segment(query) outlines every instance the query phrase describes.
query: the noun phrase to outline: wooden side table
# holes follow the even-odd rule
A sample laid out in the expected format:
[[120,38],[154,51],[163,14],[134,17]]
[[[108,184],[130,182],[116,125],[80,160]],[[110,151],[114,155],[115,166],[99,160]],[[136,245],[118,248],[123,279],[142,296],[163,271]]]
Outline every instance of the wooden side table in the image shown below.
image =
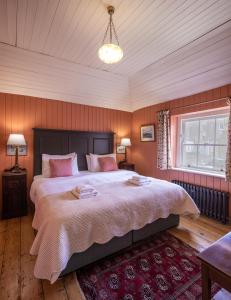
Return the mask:
[[5,171],[2,175],[2,183],[3,201],[2,218],[4,219],[18,217],[22,216],[27,214],[27,175],[26,171],[20,172],[21,173],[16,173]]
[[133,171],[135,170],[135,164],[126,162],[121,162],[118,164],[119,168],[119,169],[123,169]]
[[202,299],[205,300],[211,299],[211,281],[215,281],[222,287],[231,293],[231,232],[230,232],[206,249],[199,254],[198,257],[201,261],[202,273]]

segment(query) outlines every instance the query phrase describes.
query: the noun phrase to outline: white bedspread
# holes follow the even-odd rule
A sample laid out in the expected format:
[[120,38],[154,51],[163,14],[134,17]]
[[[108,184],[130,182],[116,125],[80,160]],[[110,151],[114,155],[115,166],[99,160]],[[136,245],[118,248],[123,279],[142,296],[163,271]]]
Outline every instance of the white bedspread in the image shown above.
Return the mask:
[[[72,254],[76,252],[81,252],[87,249],[94,243],[104,244],[114,237],[122,236],[132,230],[139,229],[159,218],[165,218],[172,214],[189,214],[198,215],[199,211],[193,201],[183,188],[169,182],[151,178],[151,185],[141,186],[135,186],[126,182],[135,173],[130,171],[120,170],[119,171],[103,173],[96,173],[82,172],[80,176],[76,176],[63,178],[43,179],[35,179],[31,188],[31,198],[36,207],[35,214],[32,225],[38,232],[33,243],[30,253],[37,256],[34,273],[37,278],[48,279],[52,283],[56,281],[61,272],[65,267]],[[99,192],[98,196],[91,198],[78,200],[69,192],[79,184],[90,184]]]

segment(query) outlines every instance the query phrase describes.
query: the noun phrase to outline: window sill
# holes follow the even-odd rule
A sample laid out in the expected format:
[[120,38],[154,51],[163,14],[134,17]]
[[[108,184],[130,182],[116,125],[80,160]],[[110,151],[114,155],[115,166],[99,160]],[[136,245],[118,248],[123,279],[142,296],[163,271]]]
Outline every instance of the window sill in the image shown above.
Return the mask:
[[202,175],[211,176],[220,178],[225,179],[225,175],[215,173],[196,170],[187,169],[181,168],[177,168],[175,167],[170,169],[178,171],[180,171],[184,172],[197,174]]

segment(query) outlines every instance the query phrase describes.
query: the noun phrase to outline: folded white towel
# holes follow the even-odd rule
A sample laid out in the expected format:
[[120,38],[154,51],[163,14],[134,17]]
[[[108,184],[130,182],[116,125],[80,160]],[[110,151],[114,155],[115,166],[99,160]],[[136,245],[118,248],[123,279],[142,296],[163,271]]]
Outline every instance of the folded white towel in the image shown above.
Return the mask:
[[74,196],[79,199],[84,199],[94,197],[98,195],[98,192],[95,190],[94,192],[84,193],[79,193],[75,190],[77,189],[75,189],[71,191]]
[[75,194],[84,195],[82,196],[86,195],[93,194],[97,192],[95,189],[91,191],[89,191],[79,192],[79,191],[75,189],[74,191],[77,193]]
[[147,179],[147,177],[146,176],[138,175],[134,175],[133,177],[132,175],[132,179],[139,180]]
[[78,194],[86,193],[90,193],[95,192],[95,190],[92,186],[88,185],[80,185],[75,188],[76,192],[80,193]]
[[147,179],[138,180],[134,179],[130,179],[133,180],[135,182],[141,183],[150,182],[151,180],[147,178]]
[[140,182],[150,182],[150,179],[148,177],[142,176],[133,176],[132,179],[133,181]]
[[149,180],[141,182],[138,181],[133,179],[129,179],[128,182],[134,185],[141,186],[147,185],[152,182],[150,181],[152,180]]

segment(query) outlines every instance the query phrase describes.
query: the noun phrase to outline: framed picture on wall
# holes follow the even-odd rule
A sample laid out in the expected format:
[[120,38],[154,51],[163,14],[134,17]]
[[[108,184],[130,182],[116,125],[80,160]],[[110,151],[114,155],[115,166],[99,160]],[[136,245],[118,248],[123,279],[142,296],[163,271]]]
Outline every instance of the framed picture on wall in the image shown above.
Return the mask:
[[[15,147],[11,145],[7,145],[6,148],[7,146],[7,155],[10,156],[15,156],[16,154],[16,149]],[[19,146],[18,153],[19,156],[26,156],[27,154],[27,146],[25,145],[21,146]]]
[[119,144],[117,145],[116,146],[116,153],[119,154],[125,154],[126,151],[125,146]]
[[142,125],[140,129],[140,133],[141,141],[145,142],[150,141],[155,141],[155,126],[153,124],[150,124],[146,125]]

